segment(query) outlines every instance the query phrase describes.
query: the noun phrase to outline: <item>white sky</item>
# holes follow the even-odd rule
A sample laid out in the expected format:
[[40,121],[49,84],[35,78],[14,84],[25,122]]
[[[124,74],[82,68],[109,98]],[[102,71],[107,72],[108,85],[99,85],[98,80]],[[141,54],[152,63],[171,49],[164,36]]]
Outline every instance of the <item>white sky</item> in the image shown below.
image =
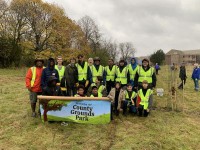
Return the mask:
[[78,20],[83,16],[87,15],[94,19],[96,23],[99,27],[101,32],[107,39],[111,38],[119,43],[122,42],[132,42],[137,51],[135,56],[145,56],[150,54],[159,49],[162,49],[166,52],[173,48],[174,49],[189,50],[196,49],[200,49],[200,0],[44,0],[44,1],[56,4],[61,7],[65,9],[66,14],[73,20]]

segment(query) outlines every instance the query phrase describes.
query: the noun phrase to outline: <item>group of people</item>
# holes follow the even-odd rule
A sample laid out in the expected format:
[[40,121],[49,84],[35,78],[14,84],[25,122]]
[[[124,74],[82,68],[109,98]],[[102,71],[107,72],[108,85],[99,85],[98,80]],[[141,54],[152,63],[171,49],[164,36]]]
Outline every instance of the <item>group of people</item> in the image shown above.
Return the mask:
[[115,65],[113,59],[108,59],[108,65],[104,67],[101,65],[101,61],[99,57],[90,58],[86,62],[83,55],[78,55],[77,60],[71,57],[70,62],[66,67],[62,65],[63,60],[61,56],[57,57],[57,65],[53,58],[49,58],[47,67],[44,67],[44,60],[40,59],[39,58],[35,60],[35,66],[31,67],[28,71],[26,75],[26,86],[30,92],[30,99],[32,111],[32,116],[36,118],[36,112],[35,112],[37,100],[37,95],[59,96],[90,97],[108,97],[111,101],[111,119],[114,112],[117,116],[121,110],[125,116],[129,112],[133,114],[137,114],[140,116],[148,116],[150,110],[152,105],[153,99],[152,94],[152,90],[156,85],[156,74],[153,67],[149,65],[149,59],[143,59],[140,67],[135,58],[131,58],[129,65],[122,59],[120,60],[118,65]]

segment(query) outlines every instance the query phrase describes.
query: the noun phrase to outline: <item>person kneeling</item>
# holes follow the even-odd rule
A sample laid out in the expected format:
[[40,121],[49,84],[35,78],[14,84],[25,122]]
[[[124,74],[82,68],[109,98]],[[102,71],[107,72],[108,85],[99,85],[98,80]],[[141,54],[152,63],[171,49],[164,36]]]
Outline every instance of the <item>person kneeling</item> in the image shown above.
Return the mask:
[[58,87],[57,85],[58,79],[54,76],[50,76],[48,80],[48,82],[47,87],[43,89],[42,95],[53,96],[62,96],[61,90],[59,85]]
[[152,90],[147,88],[148,87],[148,83],[145,79],[142,83],[142,90],[141,88],[138,92],[138,97],[137,101],[138,107],[139,116],[145,115],[143,116],[146,117],[147,117],[149,113],[152,106],[153,97],[152,96],[152,92],[153,94]]
[[121,85],[120,82],[116,82],[115,84],[115,88],[112,88],[112,89],[109,94],[108,97],[110,100],[111,98],[111,118],[113,121],[113,110],[115,113],[117,117],[119,114],[120,109],[121,111],[121,103],[124,98],[124,92],[122,88],[121,89]]
[[97,86],[93,86],[92,89],[92,95],[91,93],[90,97],[102,97],[102,95],[99,91],[98,93],[98,89]]
[[77,89],[77,94],[73,96],[76,97],[85,97],[84,90],[85,92],[85,87],[83,85],[79,85]]
[[137,113],[136,104],[137,93],[131,89],[133,88],[131,84],[128,84],[127,86],[127,90],[124,92],[125,98],[123,101],[123,115],[127,116],[126,115],[127,111],[127,107],[129,107],[129,112],[133,114],[136,114]]

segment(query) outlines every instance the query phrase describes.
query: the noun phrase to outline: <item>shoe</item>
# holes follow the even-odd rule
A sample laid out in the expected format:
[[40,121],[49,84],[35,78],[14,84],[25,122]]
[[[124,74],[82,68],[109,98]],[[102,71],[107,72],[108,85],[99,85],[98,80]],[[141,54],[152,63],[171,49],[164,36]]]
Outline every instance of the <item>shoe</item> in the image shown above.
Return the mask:
[[32,117],[36,118],[34,117],[36,117],[36,113],[34,112],[32,112]]

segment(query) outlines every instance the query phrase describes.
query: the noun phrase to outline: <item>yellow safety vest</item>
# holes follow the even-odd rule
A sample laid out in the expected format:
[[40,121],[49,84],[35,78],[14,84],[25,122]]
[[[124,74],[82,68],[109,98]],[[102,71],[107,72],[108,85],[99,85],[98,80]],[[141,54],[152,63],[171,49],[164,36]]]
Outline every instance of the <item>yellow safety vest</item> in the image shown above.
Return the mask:
[[[100,93],[98,93],[98,97],[102,97],[102,94]],[[94,97],[94,95],[92,93],[90,97]]]
[[103,77],[104,68],[101,64],[99,67],[98,72],[96,69],[94,65],[91,67],[92,77],[92,81],[95,82],[96,82],[97,76],[102,76]]
[[[31,82],[31,86],[32,88],[35,82],[36,76],[36,67],[34,65],[32,68],[31,66],[32,76]],[[43,70],[45,68],[43,65]]]
[[145,72],[143,68],[141,67],[138,68],[138,73],[139,77],[138,82],[144,82],[142,81],[146,80],[149,82],[147,83],[152,83],[152,76],[154,72],[154,68],[152,67],[151,66],[149,70]]
[[109,66],[107,66],[105,67],[106,75],[106,81],[114,81],[115,79],[116,69],[117,71],[117,66],[115,65],[114,64],[111,71],[109,68]]
[[[98,94],[102,94],[104,89],[105,89],[105,86],[104,85],[100,85],[98,88]],[[91,86],[91,87],[96,86],[96,83],[92,83]]]
[[133,70],[131,63],[130,65],[129,63],[128,68],[130,75],[130,80],[134,80],[135,76],[136,73],[139,67],[138,68],[138,64],[137,67]]
[[128,70],[127,67],[124,67],[121,73],[119,68],[118,66],[116,74],[117,76],[116,81],[121,82],[121,84],[127,84],[127,74]]
[[79,66],[78,62],[76,65],[78,72],[78,81],[80,81],[87,80],[87,76],[88,64],[89,63],[85,62],[84,65],[83,69],[80,64]]
[[128,92],[129,91],[125,91],[125,99],[129,101],[131,101],[131,99],[133,99],[137,96],[136,92],[132,91],[132,94],[130,98]]
[[63,78],[65,70],[65,67],[63,65],[60,70],[58,67],[58,65],[55,65],[55,68],[58,72],[59,76],[59,80],[60,82],[62,78]]
[[142,91],[142,90],[141,88],[138,92],[138,96],[141,98],[140,105],[143,105],[145,110],[148,108],[149,98],[152,93],[152,90],[150,89],[148,89],[145,96],[144,95]]

